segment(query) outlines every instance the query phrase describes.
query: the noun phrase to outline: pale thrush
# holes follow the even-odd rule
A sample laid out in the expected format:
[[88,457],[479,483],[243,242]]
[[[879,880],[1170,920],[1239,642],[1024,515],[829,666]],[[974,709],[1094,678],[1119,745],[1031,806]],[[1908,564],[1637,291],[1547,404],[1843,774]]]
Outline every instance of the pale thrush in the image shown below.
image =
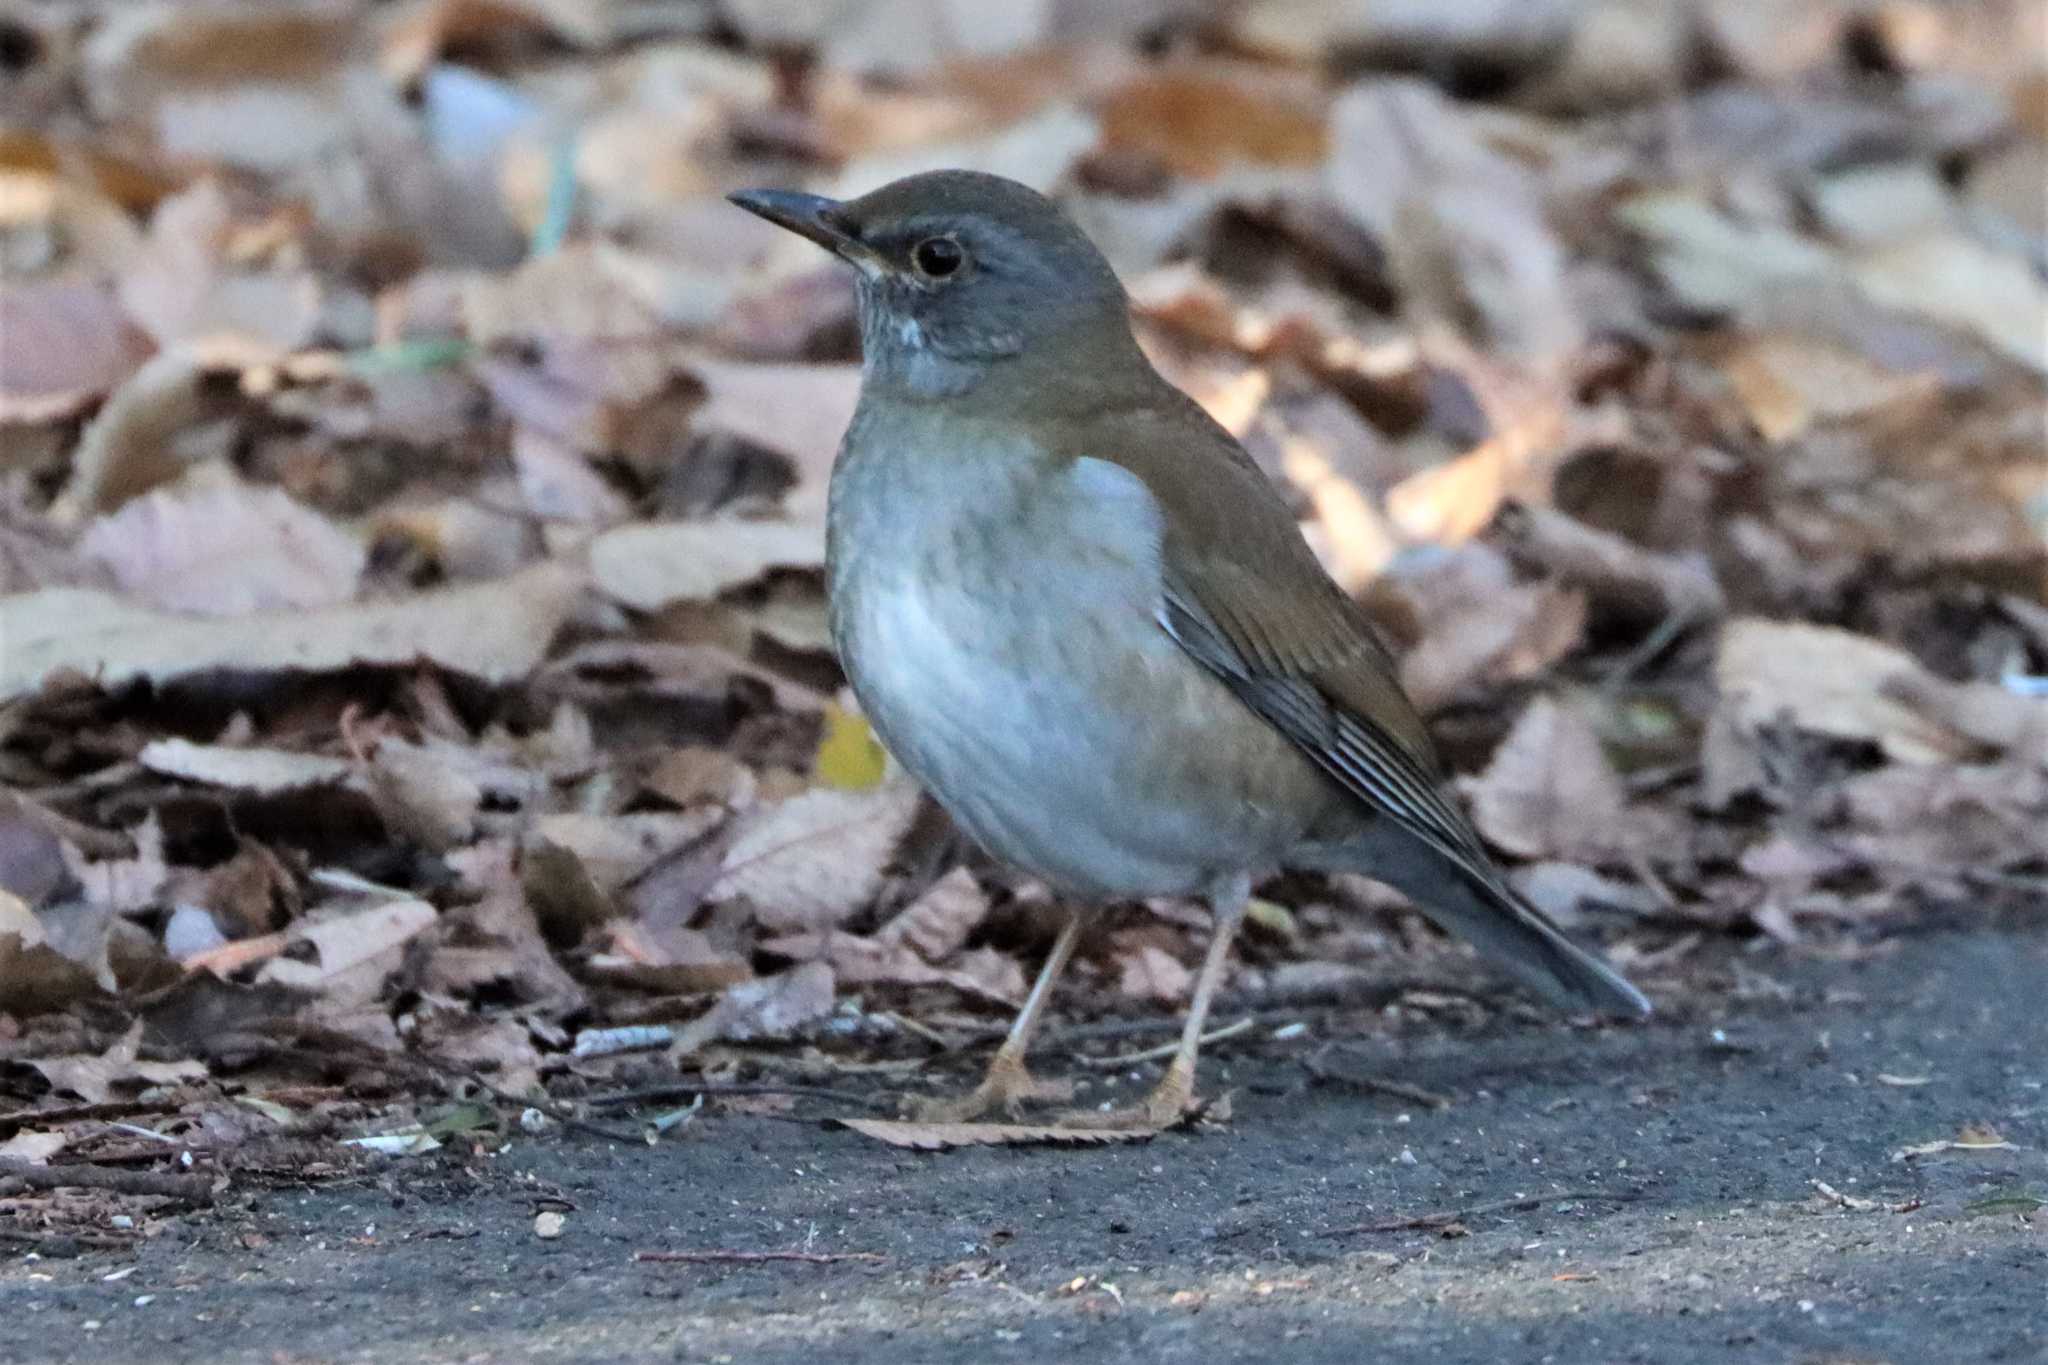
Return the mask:
[[[912,176],[847,202],[773,189],[734,193],[735,204],[827,248],[856,269],[863,356],[862,392],[831,478],[827,559],[832,631],[846,675],[881,741],[986,850],[1043,879],[1077,907],[1151,896],[1204,896],[1216,923],[1176,1056],[1139,1110],[1076,1116],[1091,1123],[1172,1123],[1191,1104],[1198,1038],[1254,881],[1282,868],[1363,873],[1397,887],[1437,923],[1470,939],[1523,984],[1566,1008],[1645,1015],[1645,997],[1508,887],[1442,783],[1429,736],[1360,608],[1324,573],[1279,495],[1233,437],[1154,370],[1133,338],[1125,292],[1104,257],[1052,202],[1022,185],[987,174],[952,171]],[[1080,930],[1075,910],[980,1088],[927,1114],[957,1120],[1049,1093],[1024,1068],[1025,1049]]]

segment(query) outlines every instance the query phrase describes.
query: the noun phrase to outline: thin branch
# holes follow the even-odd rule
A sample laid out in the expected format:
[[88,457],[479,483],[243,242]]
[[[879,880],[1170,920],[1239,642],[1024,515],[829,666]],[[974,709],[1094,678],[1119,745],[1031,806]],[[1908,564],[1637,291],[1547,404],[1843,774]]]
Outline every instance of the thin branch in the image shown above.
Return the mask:
[[37,1166],[7,1161],[0,1163],[0,1187],[17,1181],[21,1188],[41,1190],[72,1188],[100,1189],[127,1195],[162,1196],[198,1203],[211,1202],[217,1177],[208,1174],[115,1170],[84,1164]]
[[[1085,1066],[1102,1069],[1115,1069],[1130,1065],[1169,1058],[1178,1051],[1179,1043],[1175,1041],[1141,1051],[1104,1058],[1082,1056],[1075,1059]],[[1255,1018],[1248,1016],[1203,1035],[1198,1042],[1202,1046],[1239,1036],[1253,1028],[1256,1022]]]

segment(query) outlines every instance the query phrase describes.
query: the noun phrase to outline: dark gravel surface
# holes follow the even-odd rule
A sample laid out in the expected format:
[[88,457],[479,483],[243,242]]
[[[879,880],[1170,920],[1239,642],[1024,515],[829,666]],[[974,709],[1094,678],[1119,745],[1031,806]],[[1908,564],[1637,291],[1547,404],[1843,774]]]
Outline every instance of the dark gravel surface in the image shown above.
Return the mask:
[[[2023,1214],[2024,1197],[2048,1194],[2048,938],[2038,931],[1915,936],[1853,963],[1776,954],[1717,969],[1751,988],[1674,1000],[1647,1026],[1596,1031],[1503,1018],[1463,1034],[1379,1028],[1345,1044],[1340,1064],[1454,1096],[1443,1110],[1310,1077],[1301,1049],[1218,1050],[1204,1081],[1236,1087],[1230,1124],[1129,1147],[908,1153],[814,1124],[752,1117],[701,1117],[683,1138],[649,1150],[573,1135],[519,1141],[495,1158],[444,1154],[390,1163],[376,1179],[311,1192],[263,1192],[174,1225],[139,1254],[0,1262],[0,1358],[9,1361],[279,1362],[714,1361],[754,1362],[1085,1361],[1435,1362],[1608,1361],[1930,1362],[2048,1360],[2048,1211]],[[655,1248],[880,1253],[882,1262],[675,1265],[632,1260]],[[1995,1130],[2012,1148],[1901,1157],[1901,1149],[1957,1136],[1969,1124]],[[534,1235],[535,1197],[554,1192],[574,1202],[558,1240]],[[1457,1228],[1340,1232],[1346,1227],[1462,1210]],[[1880,1208],[1852,1209],[1818,1196],[1815,1180]]]

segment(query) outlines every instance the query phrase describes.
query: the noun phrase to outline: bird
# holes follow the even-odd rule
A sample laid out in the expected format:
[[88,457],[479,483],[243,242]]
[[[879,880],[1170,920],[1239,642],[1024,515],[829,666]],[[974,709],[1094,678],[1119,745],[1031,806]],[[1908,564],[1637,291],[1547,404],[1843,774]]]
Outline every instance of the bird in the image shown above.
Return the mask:
[[829,251],[854,270],[862,355],[860,395],[832,467],[827,495],[826,570],[830,632],[853,694],[880,742],[986,852],[1049,885],[1068,913],[1040,973],[980,1084],[968,1095],[923,1104],[920,1119],[960,1122],[1071,1096],[1071,1088],[1032,1076],[1025,1054],[1091,911],[1152,896],[1204,899],[1214,926],[1176,1050],[1160,1080],[1137,1105],[1065,1113],[1056,1123],[1162,1129],[1198,1112],[1194,1077],[1202,1030],[1255,884],[1283,870],[1361,873],[1397,888],[1437,925],[1469,940],[1523,985],[1571,1012],[1647,1016],[1646,997],[1511,888],[1445,787],[1430,736],[1365,612],[1323,569],[1281,496],[1236,439],[1153,367],[1136,340],[1126,291],[1106,258],[1057,203],[1024,184],[984,172],[946,169],[912,175],[845,201],[783,188],[734,191],[730,202]]

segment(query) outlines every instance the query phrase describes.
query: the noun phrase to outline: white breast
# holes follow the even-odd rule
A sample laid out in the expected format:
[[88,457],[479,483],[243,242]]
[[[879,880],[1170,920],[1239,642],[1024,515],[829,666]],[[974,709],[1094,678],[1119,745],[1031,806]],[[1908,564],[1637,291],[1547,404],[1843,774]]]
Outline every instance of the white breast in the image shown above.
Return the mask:
[[1219,689],[1159,626],[1161,515],[1141,482],[1117,465],[1087,459],[1059,468],[1017,455],[969,462],[860,451],[835,475],[832,577],[835,631],[859,697],[885,744],[989,851],[1070,891],[1102,897],[1186,893],[1208,885],[1218,865],[1258,862],[1274,836],[1265,828],[1239,830],[1231,793],[1210,792],[1210,803],[1148,798],[1152,777],[1199,745]]

